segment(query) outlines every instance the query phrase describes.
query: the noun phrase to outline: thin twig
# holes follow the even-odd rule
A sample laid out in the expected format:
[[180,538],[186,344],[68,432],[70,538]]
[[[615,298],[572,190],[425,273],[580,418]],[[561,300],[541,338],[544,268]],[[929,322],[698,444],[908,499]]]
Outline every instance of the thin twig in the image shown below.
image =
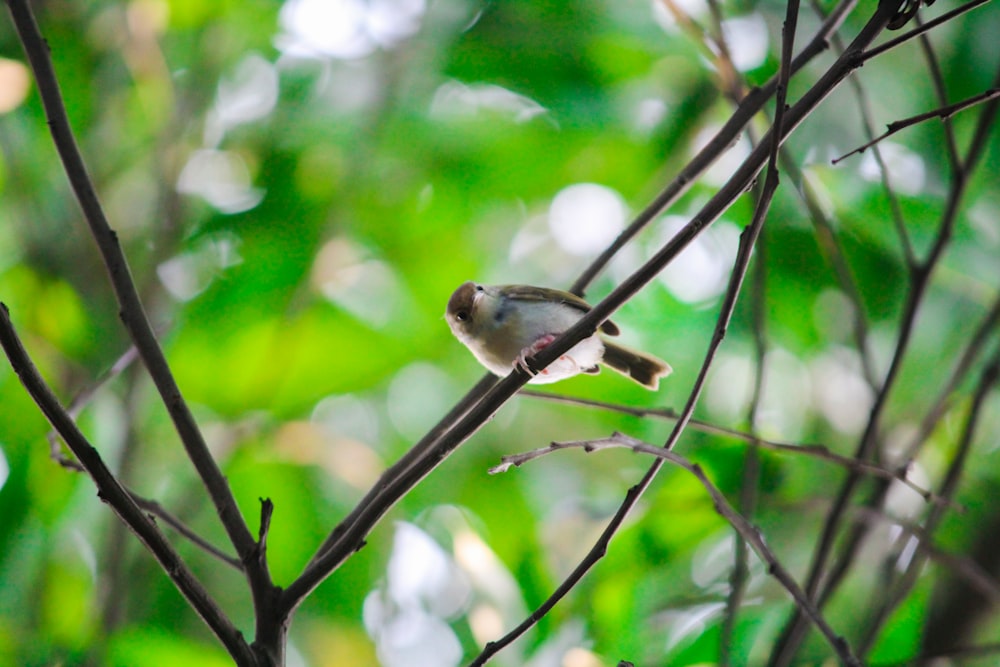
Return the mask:
[[925,413],[916,432],[903,452],[902,461],[907,462],[915,459],[920,449],[940,422],[950,406],[952,397],[961,382],[965,379],[988,339],[997,329],[1000,324],[1000,293],[976,329],[941,389],[936,399]]
[[969,556],[950,553],[936,546],[933,539],[921,525],[911,520],[889,515],[875,508],[867,507],[859,507],[852,510],[852,521],[858,519],[870,529],[880,526],[888,525],[901,531],[895,542],[900,543],[911,538],[918,543],[931,560],[952,571],[962,580],[988,600],[1000,603],[1000,582]]
[[[714,424],[702,420],[690,419],[689,428],[704,433],[734,438],[760,448],[818,459],[854,472],[904,484],[928,503],[948,504],[958,511],[965,511],[965,507],[942,498],[911,480],[907,474],[908,466],[894,466],[890,468],[868,461],[863,461],[835,453],[825,445],[813,443],[792,443],[763,438],[747,432]],[[675,410],[667,408],[646,408],[622,405],[589,399],[566,396],[533,390],[522,390],[520,395],[566,404],[602,409],[643,418],[654,418],[675,421],[680,417]]]
[[[880,602],[873,616],[864,626],[864,635],[859,645],[860,655],[865,655],[873,646],[884,624],[890,615],[912,590],[928,556],[928,550],[923,546],[933,539],[933,535],[944,516],[944,511],[940,506],[931,509],[924,526],[926,540],[919,543],[917,551],[910,560],[903,574],[895,580],[888,594],[880,598]],[[972,402],[959,438],[957,451],[949,466],[939,494],[947,499],[955,494],[969,456],[982,412],[982,407],[989,392],[995,387],[1000,376],[1000,352],[998,352],[983,371],[972,398]]]
[[[130,346],[128,350],[123,354],[112,364],[111,368],[94,382],[81,391],[72,399],[67,407],[67,413],[72,417],[76,418],[93,397],[99,388],[112,379],[116,377],[133,363],[138,357],[137,352],[134,346]],[[57,432],[53,430],[46,436],[50,446],[50,457],[61,466],[67,469],[83,473],[83,468],[79,463],[63,454]]]
[[[825,215],[812,218],[819,225],[820,241],[825,243],[833,266],[843,289],[855,308],[855,332],[856,345],[861,356],[865,375],[873,392],[878,392],[879,388],[869,350],[864,305],[833,228],[828,222]],[[889,203],[893,225],[900,242],[907,267],[912,270],[916,263],[915,255],[900,202],[891,181],[888,167],[878,146],[874,146],[872,153],[886,197]],[[849,84],[855,96],[864,134],[869,141],[875,137],[874,113],[869,97],[860,77],[852,77]],[[840,35],[834,35],[832,41],[838,52],[844,49]],[[817,0],[812,1],[821,14]]]
[[[764,317],[766,250],[759,248],[750,304],[752,316],[756,374],[752,396],[748,410],[748,422],[752,431],[756,431],[757,416],[764,385],[766,345],[764,334]],[[725,666],[729,666],[731,641],[749,575],[749,557],[747,546],[753,543],[737,529],[737,536],[733,570],[730,577],[730,591],[726,603],[726,614],[722,625],[720,641],[720,662]],[[782,30],[782,45],[779,71],[774,126],[778,135],[783,122],[790,70],[791,55],[793,50],[799,9],[799,0],[790,0],[786,7],[786,15]],[[747,251],[747,262],[751,248],[757,247],[769,206],[779,183],[778,161],[783,154],[779,141],[774,140],[771,147],[766,178],[756,205],[752,226],[754,236]],[[741,516],[752,516],[756,505],[760,466],[758,444],[752,442],[746,453],[740,500]],[[734,276],[740,265],[739,258],[733,270]],[[735,289],[739,290],[738,283],[734,282]]]
[[[864,304],[858,285],[845,254],[839,242],[835,226],[817,199],[815,191],[796,162],[782,157],[782,169],[788,174],[807,209],[812,222],[817,244],[832,269],[841,291],[850,304],[852,320],[852,332],[860,359],[862,375],[873,393],[879,391],[879,385],[868,343],[869,339],[869,326]],[[898,208],[898,203],[890,190],[888,190],[892,202],[896,202],[894,209]],[[851,84],[856,85],[857,79],[852,77]],[[907,240],[904,234],[904,245]],[[903,228],[900,220],[899,228]]]
[[971,0],[971,1],[952,10],[910,31],[866,51],[862,55],[862,59],[866,62],[926,32],[963,14],[990,2],[990,0]]
[[162,520],[179,534],[207,553],[238,571],[243,571],[243,566],[239,560],[225,553],[204,538],[199,535],[166,509],[157,501],[145,498],[136,494],[123,485],[135,504],[152,515]]
[[835,633],[767,544],[760,530],[732,507],[724,495],[707,477],[699,464],[692,462],[676,453],[620,433],[616,433],[608,438],[579,441],[552,442],[549,447],[503,457],[505,463],[492,469],[490,473],[503,472],[513,466],[518,466],[547,454],[563,449],[580,448],[589,453],[609,448],[626,447],[636,452],[651,455],[679,466],[695,476],[711,497],[715,511],[730,523],[739,536],[749,544],[768,567],[768,573],[775,577],[790,595],[799,609],[808,616],[826,638],[844,664],[861,666],[861,662],[853,655],[847,642]]
[[994,88],[956,103],[940,107],[936,109],[887,124],[887,131],[863,145],[837,158],[833,159],[831,163],[836,164],[850,156],[857,154],[862,154],[865,150],[900,131],[931,119],[937,118],[943,120],[949,119],[957,113],[977,105],[1000,97],[1000,89]]
[[[178,518],[167,510],[157,501],[141,496],[122,483],[123,487],[137,505],[153,515],[160,518],[178,533],[209,554],[241,572],[244,568],[239,560],[230,556],[188,527]],[[57,464],[66,469],[74,472],[86,473],[85,467],[75,459],[63,454],[60,447],[61,435],[54,430],[47,435],[50,446],[50,456]],[[71,409],[67,409],[67,413],[72,417]]]
[[[984,107],[970,144],[970,148],[965,159],[954,156],[953,182],[942,216],[938,234],[925,260],[912,275],[913,284],[906,303],[896,353],[893,358],[883,393],[876,403],[887,400],[887,394],[903,357],[916,322],[916,315],[923,294],[929,286],[932,274],[950,241],[959,212],[960,203],[964,196],[972,171],[980,159],[987,144],[986,139],[1000,109],[1000,100],[993,99]],[[833,568],[823,591],[823,599],[828,599],[841,580],[850,564],[863,536],[859,531],[846,540],[846,545],[837,565]],[[880,410],[873,410],[872,424],[875,429],[880,414]],[[1000,67],[995,75],[994,87],[1000,87]],[[867,441],[863,435],[862,446],[868,441],[869,446],[874,446],[874,439]],[[884,495],[884,490],[878,490],[876,496]],[[874,436],[875,431],[865,431],[870,436]]]
[[[869,460],[875,451],[882,415],[906,354],[916,323],[917,312],[929,285],[932,274],[949,243],[968,181],[987,144],[985,139],[995,119],[999,102],[994,98],[983,108],[966,157],[953,171],[952,183],[936,237],[925,259],[910,272],[910,284],[900,321],[895,350],[881,390],[876,395],[867,423],[856,450],[856,459]],[[845,480],[824,522],[819,541],[815,549],[807,578],[806,589],[810,596],[819,595],[820,607],[839,586],[853,562],[865,534],[864,527],[855,527],[845,541],[836,564],[827,572],[827,566],[842,519],[859,480],[857,474],[851,472]],[[770,663],[771,667],[784,667],[790,664],[798,647],[804,639],[805,629],[802,616],[796,612],[788,622],[776,642]],[[870,502],[879,503],[887,490],[884,485],[873,494]],[[994,81],[994,87],[1000,87],[1000,69]]]
[[[664,189],[654,199],[584,271],[571,287],[570,291],[582,295],[591,282],[627,243],[690,188],[718,157],[724,153],[737,139],[742,130],[774,94],[778,83],[778,77],[774,76],[761,87],[751,90],[740,103],[730,118]],[[828,48],[828,40],[839,28],[858,0],[842,0],[829,15],[814,36],[792,62],[790,72],[795,73]]]

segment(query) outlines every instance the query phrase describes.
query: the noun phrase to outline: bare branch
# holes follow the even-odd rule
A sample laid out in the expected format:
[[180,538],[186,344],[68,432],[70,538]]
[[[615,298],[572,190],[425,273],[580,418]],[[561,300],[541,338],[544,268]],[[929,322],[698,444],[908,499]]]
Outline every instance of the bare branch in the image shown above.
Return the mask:
[[166,509],[158,502],[140,496],[123,486],[137,506],[162,520],[178,533],[209,554],[238,571],[243,571],[243,566],[239,560],[225,553],[199,535]]
[[[965,511],[962,506],[941,497],[911,480],[907,474],[907,466],[888,468],[872,462],[860,460],[835,453],[825,445],[812,443],[791,443],[762,438],[746,432],[709,423],[704,421],[691,419],[688,427],[700,432],[730,437],[764,449],[819,459],[857,473],[902,483],[920,496],[925,502],[950,505],[956,510]],[[644,418],[649,417],[675,421],[680,418],[675,410],[626,406],[588,399],[584,399],[530,390],[522,390],[522,395],[563,403],[607,410]]]
[[[732,146],[743,129],[775,93],[778,83],[778,77],[774,76],[764,85],[749,92],[729,119],[717,133],[637,217],[584,271],[569,290],[582,295],[593,280],[608,263],[629,241],[688,190],[716,159]],[[828,48],[828,40],[839,28],[849,12],[856,6],[858,0],[842,0],[830,14],[812,39],[791,63],[791,73],[797,72],[814,58]]]
[[[876,449],[882,415],[906,355],[916,323],[917,314],[935,269],[949,243],[971,173],[979,162],[986,144],[985,138],[994,123],[998,108],[998,100],[989,100],[983,108],[966,158],[953,166],[952,182],[936,236],[926,258],[911,270],[909,287],[899,324],[895,349],[881,390],[877,393],[864,431],[858,443],[856,458],[866,460],[872,457]],[[825,521],[810,567],[806,587],[811,597],[818,594],[821,606],[839,586],[852,564],[865,532],[864,527],[855,526],[845,542],[837,563],[827,572],[827,561],[831,556],[844,514],[859,481],[857,474],[851,473],[844,482]],[[789,621],[776,643],[771,662],[772,667],[783,667],[790,664],[795,651],[804,639],[805,629],[801,615],[796,613]],[[872,497],[871,502],[881,503],[886,489],[883,485]],[[1000,69],[995,76],[994,87],[1000,87]]]
[[673,452],[620,433],[616,433],[609,438],[579,441],[553,442],[550,446],[520,455],[505,457],[511,459],[511,465],[520,465],[527,461],[561,449],[580,448],[589,453],[609,448],[627,447],[635,451],[654,456],[679,466],[695,476],[712,498],[714,508],[754,550],[768,567],[768,572],[777,579],[790,595],[800,610],[810,619],[823,634],[844,664],[861,666],[861,662],[852,653],[846,641],[836,634],[767,544],[760,530],[733,508],[723,494],[708,478],[700,466]]
[[886,132],[863,145],[839,157],[832,160],[833,165],[855,154],[861,154],[870,147],[902,130],[931,119],[938,118],[944,120],[949,119],[957,113],[969,108],[1000,97],[1000,89],[994,88],[956,103],[940,107],[934,110],[889,123]]
[[[178,533],[209,554],[239,571],[243,571],[242,563],[237,559],[230,556],[199,535],[166,509],[157,501],[146,498],[136,493],[123,483],[122,485],[135,504],[151,514],[161,519]],[[66,469],[74,472],[86,473],[85,467],[76,460],[63,454],[61,450],[59,433],[53,430],[47,437],[50,444],[50,456],[57,464]],[[72,415],[68,409],[67,414]]]
[[[921,542],[918,551],[910,561],[904,573],[895,581],[888,594],[883,597],[870,622],[865,624],[865,633],[860,645],[863,654],[870,650],[889,616],[911,591],[928,556],[927,549],[923,546],[932,539],[934,533],[944,516],[944,511],[940,506],[931,510],[924,527],[927,538]],[[949,498],[954,495],[965,468],[982,412],[983,405],[988,394],[997,384],[1000,373],[1000,352],[998,352],[983,370],[973,396],[972,401],[958,444],[958,449],[950,464],[941,488],[941,496]]]
[[0,304],[0,342],[12,367],[28,392],[52,425],[56,429],[97,486],[98,494],[133,532],[159,562],[163,570],[240,665],[256,666],[256,660],[242,635],[211,598],[156,526],[146,515],[106,466],[97,451],[87,440],[41,377],[30,359],[14,329],[5,305]]
[[[40,32],[27,0],[9,0],[7,4],[35,76],[53,138],[71,185],[102,256],[119,305],[121,318],[154,382],[191,460],[205,484],[227,533],[241,556],[252,553],[254,542],[225,479],[213,458],[175,381],[141,303],[125,257],[117,237],[106,218],[74,138],[46,43]],[[268,574],[254,571],[251,576],[262,585],[270,585]]]
[[971,1],[952,10],[912,30],[869,50],[865,51],[862,57],[866,62],[930,30],[957,17],[989,2],[991,0],[971,0]]

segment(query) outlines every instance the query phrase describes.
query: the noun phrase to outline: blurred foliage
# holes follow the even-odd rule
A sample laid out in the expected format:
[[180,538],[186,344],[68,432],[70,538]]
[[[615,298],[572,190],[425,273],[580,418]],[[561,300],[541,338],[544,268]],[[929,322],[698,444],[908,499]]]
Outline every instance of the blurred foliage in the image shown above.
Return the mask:
[[[294,579],[320,542],[386,467],[452,406],[483,372],[448,331],[441,315],[450,292],[464,279],[568,286],[633,212],[642,209],[731,112],[703,46],[650,0],[490,2],[438,0],[236,2],[179,0],[61,1],[36,6],[78,140],[177,377],[255,530],[261,497],[275,502],[268,556],[278,585]],[[452,665],[521,621],[576,564],[649,462],[628,452],[559,452],[502,475],[486,474],[503,454],[619,431],[662,443],[672,424],[522,397],[515,399],[391,512],[362,549],[309,598],[292,625],[289,665]],[[0,380],[0,665],[223,665],[229,659],[152,560],[115,521],[86,478],[61,468],[48,457],[47,425],[5,363]],[[108,374],[129,345],[101,264],[57,159],[36,92],[28,87],[0,115],[0,296],[37,364],[64,402],[101,383],[78,419],[104,458],[138,493],[156,499],[217,545],[226,539],[148,379],[139,367]],[[693,477],[667,466],[593,572],[523,640],[494,660],[499,665],[710,664],[717,661],[735,537]],[[756,426],[763,436],[851,454],[872,404],[850,328],[851,311],[791,177],[785,176],[765,231],[767,372]],[[796,133],[786,146],[830,217],[871,327],[870,353],[882,378],[895,344],[909,277],[872,153],[829,164],[866,140],[854,93],[845,84]],[[935,273],[882,427],[887,452],[911,436],[1000,287],[1000,152],[995,132],[968,189],[951,243]],[[669,360],[676,373],[653,395],[611,373],[565,381],[554,392],[634,406],[682,407],[707,347],[739,231],[748,221],[753,202],[744,197],[685,254],[692,259],[639,293],[616,317],[627,341]],[[755,521],[793,574],[805,572],[822,518],[845,471],[834,464],[788,453],[763,452]],[[935,236],[951,178],[941,124],[935,121],[897,135],[882,147],[916,253],[923,258]],[[993,389],[956,499],[970,512],[947,515],[936,547],[960,557],[994,525],[1000,398]],[[951,101],[986,90],[1000,61],[995,34],[1000,8],[990,4],[930,33]],[[720,426],[747,429],[754,367],[751,297],[744,295],[695,416]],[[939,106],[919,44],[911,41],[859,70],[876,126]],[[793,605],[753,557],[747,591],[731,640],[734,665],[761,662]],[[743,74],[754,85],[776,72],[783,4],[725,2],[734,49],[749,54]],[[719,185],[735,163],[728,154],[664,216],[619,255],[588,292],[597,300],[655,250]],[[937,583],[962,570],[935,560],[886,626],[872,658],[902,662],[918,652]],[[826,610],[830,623],[852,641],[899,535],[887,526],[871,535],[858,569]],[[700,462],[735,504],[744,483],[745,442],[689,429],[677,451]],[[548,223],[555,195],[579,183],[593,183],[622,215],[569,236]],[[249,595],[240,575],[173,535],[201,579],[249,637],[253,628]],[[979,368],[976,364],[916,463],[924,484],[936,488],[953,454]],[[9,19],[0,24],[0,87],[16,92],[26,62]],[[895,489],[890,515],[914,520],[927,509],[915,494]],[[403,649],[388,647],[393,618],[427,641]],[[791,83],[791,100],[831,61],[826,54]],[[959,146],[967,145],[978,112],[954,117]],[[803,652],[803,665],[821,662],[830,651],[816,635]],[[874,4],[862,3],[842,29],[848,40]],[[985,615],[970,643],[1000,630],[996,615]],[[803,8],[800,44],[821,20]],[[694,4],[693,18],[710,25],[707,8]]]

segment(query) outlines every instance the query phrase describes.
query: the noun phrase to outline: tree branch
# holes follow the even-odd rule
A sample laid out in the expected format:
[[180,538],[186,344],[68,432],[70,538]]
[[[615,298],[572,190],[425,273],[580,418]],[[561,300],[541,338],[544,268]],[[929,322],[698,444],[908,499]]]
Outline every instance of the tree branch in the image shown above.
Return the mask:
[[[795,104],[787,109],[780,131],[768,134],[731,177],[687,225],[683,228],[652,257],[570,328],[527,363],[534,369],[544,368],[582,339],[594,333],[597,327],[648,283],[692,241],[734,203],[751,184],[770,156],[773,134],[779,144],[858,66],[858,56],[884,28],[899,2],[894,0],[879,5],[874,15],[859,32],[851,46]],[[457,421],[445,418],[413,448],[417,451],[387,470],[365,498],[335,530],[305,570],[282,594],[282,607],[291,611],[351,554],[363,546],[365,537],[381,516],[457,447],[480,428],[530,377],[522,371],[516,370],[497,383],[478,400],[471,392],[448,414]],[[656,471],[651,469],[622,506],[631,506],[655,476]],[[630,227],[634,227],[656,207],[655,201]],[[481,392],[485,378],[475,390]],[[677,433],[684,429],[680,423]]]
[[[616,433],[609,438],[579,441],[554,442],[548,447],[517,455],[505,456],[504,459],[517,466],[551,452],[569,448],[580,448],[589,453],[608,448],[626,447],[638,452],[650,455],[677,465],[695,476],[712,499],[714,508],[752,548],[768,567],[768,573],[775,577],[792,598],[797,606],[818,628],[844,664],[861,666],[861,662],[853,655],[849,646],[843,638],[836,634],[767,544],[761,531],[732,507],[724,495],[708,478],[700,466],[673,452],[620,433]],[[493,472],[503,472],[508,467],[498,466]],[[477,660],[472,665],[483,664]]]
[[153,380],[190,458],[202,479],[229,536],[242,558],[253,551],[254,541],[224,477],[214,460],[178,388],[141,303],[117,236],[108,223],[74,138],[46,43],[40,32],[27,0],[8,0],[7,4],[35,77],[51,131],[53,139],[71,185],[99,249],[120,307],[120,316]]
[[961,101],[887,124],[887,131],[861,146],[839,157],[832,160],[832,164],[836,164],[850,156],[863,153],[869,148],[900,131],[931,119],[938,118],[944,120],[949,119],[957,113],[974,106],[1000,97],[1000,89],[994,88]]
[[[855,458],[868,460],[875,451],[883,412],[904,360],[916,323],[917,314],[934,270],[948,245],[971,172],[981,157],[986,144],[985,139],[995,119],[999,100],[993,99],[983,108],[965,160],[953,165],[952,182],[936,236],[926,258],[911,270],[909,288],[900,321],[895,350],[881,390],[876,395],[867,423],[856,450]],[[820,605],[832,595],[852,564],[865,532],[864,527],[855,527],[846,540],[837,563],[827,572],[827,566],[842,519],[859,480],[856,473],[851,473],[845,480],[824,523],[810,566],[806,587],[810,596],[820,595]],[[771,667],[784,667],[790,664],[795,651],[804,639],[805,629],[801,615],[795,613],[780,634],[770,663]],[[872,497],[872,502],[880,503],[886,490],[883,485]],[[1000,70],[997,71],[994,87],[1000,87]]]
[[31,361],[14,329],[5,305],[0,303],[0,342],[13,369],[30,395],[94,481],[100,496],[132,531],[156,559],[177,588],[219,639],[239,665],[251,667],[257,665],[256,659],[239,631],[215,603],[152,521],[135,502],[130,494],[118,481],[60,404]]

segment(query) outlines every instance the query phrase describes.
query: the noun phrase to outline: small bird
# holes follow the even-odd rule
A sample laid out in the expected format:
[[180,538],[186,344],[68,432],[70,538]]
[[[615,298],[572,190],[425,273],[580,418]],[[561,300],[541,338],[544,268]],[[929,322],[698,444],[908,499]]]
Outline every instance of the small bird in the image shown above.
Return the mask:
[[[536,375],[528,368],[526,360],[544,348],[583,317],[592,307],[575,294],[555,289],[523,285],[487,285],[465,282],[455,290],[448,302],[445,317],[453,333],[488,370],[502,377],[508,375],[515,366],[533,374],[532,383],[550,383],[582,373],[595,374],[599,372],[598,363],[602,363],[651,390],[658,389],[659,378],[668,375],[672,370],[668,364],[657,358],[608,341],[596,333],[580,342]],[[600,331],[611,336],[619,335],[619,328],[609,320],[599,326]]]

